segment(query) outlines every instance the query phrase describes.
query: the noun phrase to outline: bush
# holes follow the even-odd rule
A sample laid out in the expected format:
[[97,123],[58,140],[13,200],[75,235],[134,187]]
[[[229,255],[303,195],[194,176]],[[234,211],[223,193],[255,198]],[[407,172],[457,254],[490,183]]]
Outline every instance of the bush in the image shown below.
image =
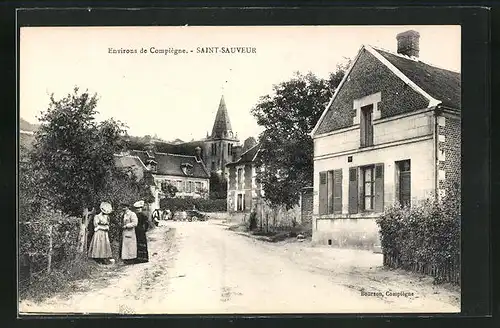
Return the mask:
[[460,225],[461,221],[460,208],[460,193],[454,189],[441,201],[427,200],[410,208],[397,205],[387,209],[377,221],[380,228],[381,241],[384,257],[384,265],[395,268],[401,268],[434,276],[436,282],[446,281],[459,283],[460,263]]
[[179,211],[192,210],[193,206],[198,210],[202,212],[226,212],[227,208],[227,203],[225,199],[214,199],[192,198],[166,198],[160,200],[160,209],[168,209],[174,213]]

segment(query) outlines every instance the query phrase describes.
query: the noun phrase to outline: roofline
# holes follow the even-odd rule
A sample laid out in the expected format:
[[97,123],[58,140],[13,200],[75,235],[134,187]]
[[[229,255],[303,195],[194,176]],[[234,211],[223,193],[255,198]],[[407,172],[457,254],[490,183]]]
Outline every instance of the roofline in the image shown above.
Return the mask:
[[412,81],[403,73],[391,63],[384,57],[375,49],[368,45],[364,45],[365,49],[368,51],[393,72],[397,76],[414,90],[422,95],[429,100],[428,107],[438,106],[442,101],[436,99],[431,96],[417,85],[417,84]]
[[309,135],[313,138],[317,130],[324,119],[327,113],[332,105],[334,100],[337,96],[339,92],[339,91],[347,79],[360,56],[364,47],[364,45],[359,49],[357,54],[354,59],[351,63],[343,78],[337,87],[333,95],[325,109],[322,114],[320,118],[317,122],[315,126]]
[[255,161],[256,158],[258,153],[260,152],[260,148],[261,144],[259,143],[257,143],[257,144],[248,149],[240,155],[240,160],[242,156],[247,153],[251,150],[255,148],[255,147],[259,147],[259,148],[254,156],[251,161],[248,161],[242,162],[239,160],[234,162],[230,162],[225,165],[226,166],[239,164],[237,163],[246,163]]
[[[379,53],[376,49],[369,45],[362,45],[347,71],[342,80],[336,89],[334,94],[329,103],[326,107],[320,118],[314,128],[309,135],[313,138],[317,130],[324,119],[327,113],[332,105],[334,100],[337,96],[340,90],[350,74],[354,66],[357,62],[363,50],[365,49],[389,69],[393,73],[414,90],[424,96],[429,102],[428,107],[436,106],[442,103],[442,101],[436,99],[431,96],[412,81],[404,74]],[[409,57],[406,59],[418,61]]]
[[116,154],[112,154],[116,157],[129,157],[133,158],[138,159],[140,163],[141,163],[143,167],[147,169],[146,165],[144,163],[140,158],[140,157],[132,155],[126,155]]
[[443,70],[452,72],[457,74],[461,74],[461,72],[447,68],[442,67],[422,60],[421,61],[420,57],[414,57],[406,56],[402,54],[376,46],[371,46],[374,50],[378,50],[386,52],[398,57],[405,59],[411,60],[422,63],[429,66]]

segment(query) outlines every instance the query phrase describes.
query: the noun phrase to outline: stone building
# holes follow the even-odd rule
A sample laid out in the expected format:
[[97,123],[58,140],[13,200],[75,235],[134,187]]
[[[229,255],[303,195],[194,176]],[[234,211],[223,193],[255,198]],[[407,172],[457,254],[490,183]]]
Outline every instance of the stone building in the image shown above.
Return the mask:
[[233,158],[233,152],[238,152],[241,148],[237,135],[232,129],[229,116],[223,95],[222,95],[213,126],[211,134],[207,136],[203,143],[203,152],[202,156],[207,167],[210,172],[217,172],[223,175],[225,174],[226,166]]
[[459,186],[461,174],[461,117],[461,74],[419,61],[419,34],[415,31],[407,31],[397,35],[397,53],[365,45],[361,47],[327,107],[311,133],[314,143],[313,240],[318,243],[345,246],[372,247],[379,244],[378,228],[375,220],[386,207],[398,202],[409,207],[422,199],[445,196],[448,187]]
[[157,152],[153,143],[150,143],[145,150],[132,150],[123,152],[115,155],[115,161],[118,166],[131,168],[139,180],[145,176],[149,177],[151,190],[155,198],[152,209],[159,209],[159,202],[163,195],[162,188],[168,184],[175,186],[178,190],[176,197],[191,197],[195,198],[204,197],[208,197],[208,191],[210,187],[209,173],[200,157],[201,152],[201,148],[196,148],[196,154],[190,155],[192,156]]

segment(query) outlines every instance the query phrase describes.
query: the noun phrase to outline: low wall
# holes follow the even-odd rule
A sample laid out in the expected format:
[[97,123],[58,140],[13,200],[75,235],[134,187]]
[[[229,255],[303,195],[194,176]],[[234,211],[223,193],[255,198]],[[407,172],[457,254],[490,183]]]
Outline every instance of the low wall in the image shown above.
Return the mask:
[[380,239],[379,228],[374,218],[367,218],[331,219],[317,218],[313,222],[313,229],[312,242],[317,245],[329,245],[334,247],[353,248],[368,249],[373,250],[380,247]]
[[248,222],[250,214],[251,213],[239,212],[232,212],[226,214],[226,219],[227,223],[237,224],[244,223]]
[[229,215],[228,212],[203,212],[207,215],[212,219],[216,219],[223,220],[227,219]]

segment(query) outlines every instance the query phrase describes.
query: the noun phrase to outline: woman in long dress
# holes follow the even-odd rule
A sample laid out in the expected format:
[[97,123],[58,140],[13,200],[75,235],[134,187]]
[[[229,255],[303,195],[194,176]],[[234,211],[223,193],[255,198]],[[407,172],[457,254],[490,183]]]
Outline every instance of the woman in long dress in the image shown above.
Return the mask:
[[109,259],[112,258],[112,254],[110,242],[108,233],[109,229],[109,215],[112,211],[112,205],[106,202],[102,202],[100,206],[100,213],[94,216],[93,223],[94,229],[94,233],[92,239],[90,243],[88,252],[88,256],[94,260],[99,263],[106,264],[110,262]]
[[130,210],[130,205],[126,204],[121,204],[124,211],[123,221],[122,248],[121,253],[121,257],[125,264],[130,264],[134,263],[137,256],[137,242],[135,229],[138,223],[138,219],[136,214]]
[[149,258],[148,253],[148,249],[146,233],[149,227],[148,217],[143,211],[144,201],[137,201],[134,205],[135,212],[139,221],[135,230],[136,231],[137,247],[137,256],[136,263],[143,263],[148,262]]

